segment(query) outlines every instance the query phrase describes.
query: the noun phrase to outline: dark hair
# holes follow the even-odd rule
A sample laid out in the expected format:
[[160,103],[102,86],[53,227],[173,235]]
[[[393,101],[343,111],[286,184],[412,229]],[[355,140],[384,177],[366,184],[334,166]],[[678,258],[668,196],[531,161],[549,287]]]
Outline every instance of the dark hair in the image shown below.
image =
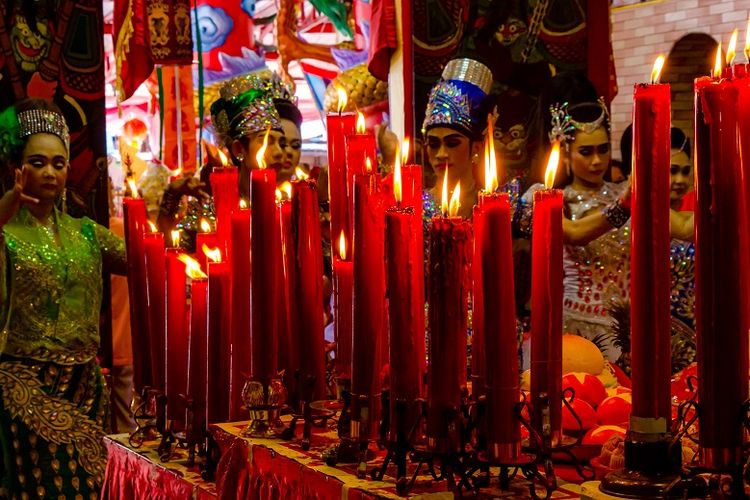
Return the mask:
[[274,99],[274,104],[281,119],[285,119],[293,122],[299,130],[301,126],[303,119],[301,112],[293,103],[285,99]]
[[[545,145],[549,142],[548,135],[551,129],[550,107],[557,104],[561,105],[567,102],[571,108],[578,104],[597,101],[598,97],[594,86],[581,72],[562,72],[557,74],[549,80],[548,84],[542,91],[537,102],[533,126],[534,134],[538,139],[540,144]],[[592,116],[590,120],[583,116],[573,116],[579,121],[589,121],[597,118]]]
[[676,127],[672,127],[670,135],[671,137],[671,149],[676,149],[685,152],[688,157],[692,156],[691,155],[691,144],[689,139],[686,135],[680,128]]

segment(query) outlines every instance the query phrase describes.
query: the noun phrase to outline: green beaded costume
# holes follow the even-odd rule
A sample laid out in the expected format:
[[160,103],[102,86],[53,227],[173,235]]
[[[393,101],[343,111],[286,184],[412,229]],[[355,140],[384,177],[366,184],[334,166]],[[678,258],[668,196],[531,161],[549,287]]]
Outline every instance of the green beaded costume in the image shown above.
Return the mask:
[[0,291],[4,327],[0,335],[0,491],[0,498],[97,498],[100,488],[106,455],[102,443],[108,394],[96,356],[99,345],[99,323],[102,288],[101,268],[105,262],[115,272],[125,270],[125,249],[122,240],[88,218],[76,219],[58,211],[53,214],[57,229],[43,225],[24,208],[2,228]]

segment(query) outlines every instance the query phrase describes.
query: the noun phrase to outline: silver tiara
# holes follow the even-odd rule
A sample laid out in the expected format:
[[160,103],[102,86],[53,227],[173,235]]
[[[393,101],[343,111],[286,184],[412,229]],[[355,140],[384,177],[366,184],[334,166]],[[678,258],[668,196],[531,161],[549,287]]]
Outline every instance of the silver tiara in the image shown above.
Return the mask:
[[[576,130],[589,134],[601,127],[605,120],[609,118],[609,112],[601,96],[596,102],[587,102],[576,104],[570,107],[568,103],[550,105],[551,125],[551,129],[549,133],[549,138],[550,142],[560,141],[561,142],[570,142],[574,140]],[[571,112],[577,109],[582,109],[589,107],[595,107],[600,109],[600,114],[595,120],[588,122],[578,121],[572,118]]]
[[48,110],[33,109],[24,111],[18,112],[19,132],[20,137],[23,138],[39,133],[49,133],[58,136],[64,144],[67,152],[69,152],[70,140],[69,130],[66,122],[63,116],[56,112]]

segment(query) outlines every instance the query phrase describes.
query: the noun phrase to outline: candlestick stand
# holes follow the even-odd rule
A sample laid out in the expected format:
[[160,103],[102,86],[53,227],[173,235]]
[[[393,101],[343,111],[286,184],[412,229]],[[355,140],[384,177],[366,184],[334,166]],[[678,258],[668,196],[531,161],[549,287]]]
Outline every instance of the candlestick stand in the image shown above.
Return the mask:
[[129,435],[129,444],[134,448],[139,448],[146,439],[152,439],[163,430],[166,419],[166,396],[162,391],[149,387],[144,387],[141,393],[140,400],[136,405],[134,412],[134,418],[136,425],[136,429]]
[[286,390],[280,377],[270,380],[267,385],[255,379],[248,379],[243,388],[242,399],[250,417],[250,422],[241,434],[246,437],[269,438],[281,437],[285,428],[280,419],[281,411],[287,398]]
[[316,377],[313,375],[302,376],[298,370],[295,374],[296,384],[296,396],[292,399],[296,401],[296,405],[292,407],[292,419],[288,427],[278,436],[286,440],[290,440],[295,437],[297,424],[301,419],[303,423],[303,433],[300,445],[302,449],[306,451],[310,449],[310,441],[313,425],[325,426],[328,419],[332,417],[335,413],[326,409],[322,404],[316,405],[315,412],[313,410],[313,406],[316,402],[311,401],[315,390],[316,382]]

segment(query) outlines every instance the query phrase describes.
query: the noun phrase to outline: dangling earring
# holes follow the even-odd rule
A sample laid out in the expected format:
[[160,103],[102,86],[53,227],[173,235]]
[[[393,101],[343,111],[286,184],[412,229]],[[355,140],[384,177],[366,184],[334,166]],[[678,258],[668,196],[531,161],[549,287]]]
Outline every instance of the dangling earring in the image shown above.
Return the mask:
[[243,162],[244,160],[244,154],[238,154],[236,157],[239,162]]

